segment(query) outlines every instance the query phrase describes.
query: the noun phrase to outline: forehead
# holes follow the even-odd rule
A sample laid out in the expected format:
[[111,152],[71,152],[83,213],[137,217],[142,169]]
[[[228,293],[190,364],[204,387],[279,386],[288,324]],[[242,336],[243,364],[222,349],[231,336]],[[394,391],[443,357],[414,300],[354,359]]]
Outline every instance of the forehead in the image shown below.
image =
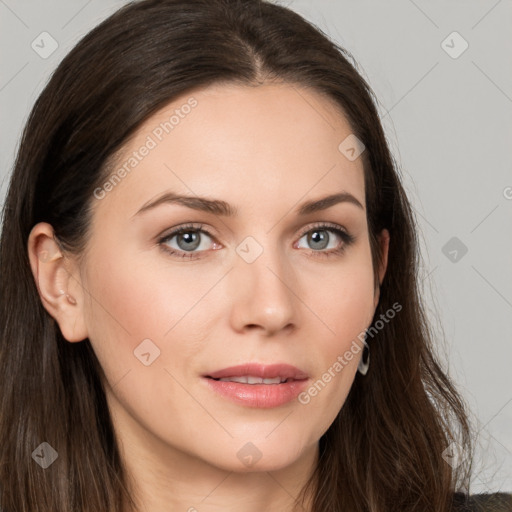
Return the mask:
[[105,182],[112,182],[105,199],[98,207],[131,215],[148,199],[169,189],[175,192],[219,197],[231,203],[251,205],[260,212],[267,207],[297,203],[302,198],[343,190],[352,193],[364,204],[364,172],[361,158],[349,159],[342,150],[347,137],[353,137],[351,127],[339,107],[331,100],[310,89],[288,84],[268,84],[256,86],[218,84],[180,96],[146,120],[117,155]]

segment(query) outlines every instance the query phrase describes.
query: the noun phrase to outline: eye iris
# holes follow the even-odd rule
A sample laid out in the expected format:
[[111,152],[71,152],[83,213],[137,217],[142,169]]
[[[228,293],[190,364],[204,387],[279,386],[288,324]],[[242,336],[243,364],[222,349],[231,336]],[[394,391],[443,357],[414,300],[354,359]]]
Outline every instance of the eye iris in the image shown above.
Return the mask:
[[[199,240],[200,238],[198,233],[193,231],[187,231],[177,235],[177,241],[179,248],[185,250],[191,250],[196,249],[199,245]],[[188,245],[183,246],[180,242],[183,238],[187,244],[192,243],[192,246]]]
[[[312,242],[313,248],[318,249],[323,249],[327,246],[329,238],[325,230],[316,230],[311,232],[308,236],[308,242]],[[320,244],[320,246],[316,246],[316,244]]]

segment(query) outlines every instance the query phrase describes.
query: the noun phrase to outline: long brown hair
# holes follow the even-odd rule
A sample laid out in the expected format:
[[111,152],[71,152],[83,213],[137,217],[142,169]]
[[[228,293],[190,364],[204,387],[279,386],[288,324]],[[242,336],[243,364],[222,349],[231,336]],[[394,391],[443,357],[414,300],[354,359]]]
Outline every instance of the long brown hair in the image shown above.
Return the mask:
[[[285,7],[259,0],[144,0],[125,5],[84,37],[60,64],[34,106],[23,133],[4,208],[0,252],[1,301],[0,306],[0,443],[0,505],[5,512],[121,511],[129,493],[102,385],[102,371],[88,340],[69,344],[41,303],[27,258],[27,239],[33,225],[43,221],[51,224],[62,247],[78,254],[87,246],[94,190],[109,178],[109,161],[147,118],[184,92],[222,82],[253,85],[272,80],[310,88],[336,102],[366,149],[363,153],[368,226],[375,273],[379,260],[377,235],[384,227],[390,231],[389,260],[374,321],[399,302],[403,309],[369,341],[372,362],[366,377],[358,373],[342,409],[319,443],[319,462],[302,496],[311,491],[314,512],[449,511],[455,489],[467,490],[473,449],[466,406],[434,353],[434,337],[422,304],[418,274],[419,260],[416,221],[401,183],[398,167],[389,150],[376,107],[376,98],[347,51],[330,41],[321,31]],[[32,452],[44,441],[57,450],[59,459],[45,472],[32,459]],[[452,467],[442,455],[453,441],[467,454],[460,465]]]

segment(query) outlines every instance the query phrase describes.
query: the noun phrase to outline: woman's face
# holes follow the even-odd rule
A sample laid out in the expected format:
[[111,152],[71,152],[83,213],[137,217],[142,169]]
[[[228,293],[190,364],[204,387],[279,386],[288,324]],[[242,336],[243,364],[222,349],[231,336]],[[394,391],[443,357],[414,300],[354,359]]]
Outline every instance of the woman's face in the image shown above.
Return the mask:
[[[104,370],[107,395],[115,426],[125,446],[142,445],[157,457],[190,457],[232,471],[257,471],[283,468],[316,451],[317,442],[339,413],[354,379],[361,353],[358,335],[370,325],[377,302],[367,226],[363,165],[352,139],[350,125],[330,101],[309,90],[285,84],[255,86],[217,85],[182,97],[149,118],[118,156],[108,183],[95,191],[90,241],[77,275],[82,287],[75,292],[77,314]],[[210,378],[222,369],[249,364],[256,366],[225,371],[225,378],[239,376],[294,378],[287,383],[229,383]],[[341,366],[335,364],[350,349],[355,356]],[[335,194],[345,194],[345,200],[317,202]],[[172,196],[188,196],[187,200],[172,200]],[[182,235],[172,232],[186,225]],[[286,367],[264,368],[271,365],[290,365]]]

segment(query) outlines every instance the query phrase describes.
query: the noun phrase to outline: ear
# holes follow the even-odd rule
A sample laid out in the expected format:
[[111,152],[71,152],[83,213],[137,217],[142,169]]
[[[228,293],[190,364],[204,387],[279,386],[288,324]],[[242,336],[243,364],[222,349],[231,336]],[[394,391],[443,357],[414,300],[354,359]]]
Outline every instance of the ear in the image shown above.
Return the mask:
[[379,278],[379,286],[375,292],[374,306],[376,309],[380,296],[380,286],[384,278],[387,268],[390,237],[389,231],[384,228],[378,236],[379,243],[379,247],[381,258],[381,263],[378,270]]
[[56,320],[65,339],[71,342],[81,341],[88,337],[84,319],[84,295],[76,262],[63,252],[55,238],[53,228],[50,224],[42,222],[35,225],[30,232],[27,249],[31,268],[42,303],[50,315]]

